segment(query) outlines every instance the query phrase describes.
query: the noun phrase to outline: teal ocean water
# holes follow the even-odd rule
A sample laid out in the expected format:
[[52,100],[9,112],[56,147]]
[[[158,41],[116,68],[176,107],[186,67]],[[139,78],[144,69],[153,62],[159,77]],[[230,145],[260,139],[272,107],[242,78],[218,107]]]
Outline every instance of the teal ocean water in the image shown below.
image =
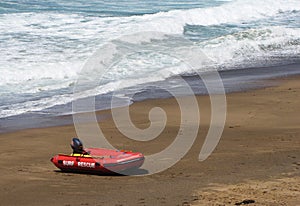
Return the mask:
[[[9,118],[17,115],[36,114],[62,114],[71,113],[70,108],[65,109],[74,99],[72,93],[73,87],[84,64],[91,55],[101,46],[113,39],[136,32],[154,31],[178,36],[193,42],[193,46],[199,47],[215,64],[207,68],[201,67],[198,72],[207,72],[213,67],[218,70],[236,70],[240,69],[266,67],[289,64],[300,60],[300,0],[234,0],[230,1],[214,0],[188,0],[184,1],[170,0],[161,1],[147,0],[112,0],[108,1],[58,0],[39,1],[35,0],[1,0],[0,8],[0,118]],[[150,58],[152,62],[142,61],[132,61],[110,73],[101,88],[87,95],[100,97],[109,93],[114,89],[114,85],[118,85],[123,82],[131,82],[130,87],[149,82],[162,81],[176,75],[186,75],[190,73],[186,68],[181,70],[178,65],[165,69],[164,61],[169,64],[172,60],[156,58]],[[139,56],[138,59],[149,59],[149,56]],[[142,94],[144,90],[136,91]]]

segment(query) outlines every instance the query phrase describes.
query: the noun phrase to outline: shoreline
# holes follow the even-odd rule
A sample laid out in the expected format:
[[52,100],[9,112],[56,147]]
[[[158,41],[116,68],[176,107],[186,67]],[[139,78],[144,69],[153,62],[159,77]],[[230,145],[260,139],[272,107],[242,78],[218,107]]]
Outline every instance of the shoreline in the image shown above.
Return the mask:
[[[286,77],[291,77],[300,75],[299,66],[300,68],[300,62],[295,64],[278,66],[241,69],[224,70],[219,72],[223,82],[226,94],[241,92],[245,92],[257,89],[275,86],[278,84],[276,80]],[[67,115],[62,115],[44,114],[42,110],[41,112],[26,113],[21,115],[13,116],[0,119],[0,134],[14,132],[26,129],[42,128],[71,125],[73,124],[73,119],[71,114]],[[141,94],[137,93],[132,100],[132,103],[141,102],[153,99],[168,99],[173,97],[170,94],[158,89],[155,90],[142,92]],[[190,85],[196,96],[203,96],[207,95],[207,90],[201,79],[197,76],[183,76],[186,82]],[[61,109],[58,109],[55,113],[70,111],[72,114],[72,106],[69,102],[67,105],[63,105]],[[98,122],[110,117],[99,115],[97,115]],[[160,84],[166,84],[175,80],[171,78],[163,82],[157,82]],[[101,102],[101,96],[95,96],[96,102]],[[103,111],[107,111],[110,109],[97,109],[96,112]],[[106,96],[104,101],[108,101]]]
[[[149,176],[139,177],[85,175],[59,172],[49,160],[54,154],[71,152],[69,145],[71,138],[77,135],[72,125],[45,128],[29,129],[10,133],[0,134],[1,143],[0,148],[1,154],[7,158],[1,158],[0,163],[5,170],[2,171],[0,200],[6,205],[53,205],[54,199],[58,205],[188,205],[218,205],[216,204],[233,205],[246,199],[252,199],[256,201],[255,205],[270,205],[287,204],[300,201],[299,197],[300,155],[299,147],[300,143],[300,120],[298,114],[300,102],[300,75],[291,77],[267,80],[277,86],[227,94],[228,112],[225,128],[221,140],[216,149],[208,159],[202,162],[198,162],[197,158],[207,132],[210,120],[210,104],[207,96],[196,96],[200,105],[201,119],[200,128],[196,141],[186,156],[174,166],[160,173]],[[166,111],[169,120],[165,129],[159,137],[149,142],[138,142],[125,138],[115,127],[112,120],[108,118],[101,122],[100,127],[111,143],[118,148],[142,152],[148,154],[159,152],[171,143],[178,132],[180,120],[180,112],[173,98],[148,100],[134,103],[130,107],[132,120],[137,127],[146,129],[149,125],[148,112],[154,106],[160,106]],[[101,111],[97,113],[109,115],[109,111]],[[277,180],[281,180],[280,184],[274,184]]]

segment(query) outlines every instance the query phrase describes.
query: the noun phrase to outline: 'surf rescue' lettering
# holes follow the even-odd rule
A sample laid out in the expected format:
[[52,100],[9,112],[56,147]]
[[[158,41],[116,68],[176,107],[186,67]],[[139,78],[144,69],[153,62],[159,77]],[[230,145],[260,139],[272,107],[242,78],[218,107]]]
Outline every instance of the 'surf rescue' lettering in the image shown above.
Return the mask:
[[65,166],[73,166],[74,165],[74,161],[65,161],[64,159],[63,164]]
[[83,162],[78,162],[78,167],[84,167],[91,168],[95,168],[95,163]]

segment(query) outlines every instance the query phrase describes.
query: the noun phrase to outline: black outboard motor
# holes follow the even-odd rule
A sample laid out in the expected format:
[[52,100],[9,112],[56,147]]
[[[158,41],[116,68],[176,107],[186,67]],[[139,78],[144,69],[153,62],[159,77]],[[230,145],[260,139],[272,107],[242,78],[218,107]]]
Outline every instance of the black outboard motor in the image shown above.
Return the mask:
[[85,152],[83,148],[83,145],[81,141],[77,138],[73,138],[71,142],[71,146],[73,150],[74,155],[75,154],[84,154]]

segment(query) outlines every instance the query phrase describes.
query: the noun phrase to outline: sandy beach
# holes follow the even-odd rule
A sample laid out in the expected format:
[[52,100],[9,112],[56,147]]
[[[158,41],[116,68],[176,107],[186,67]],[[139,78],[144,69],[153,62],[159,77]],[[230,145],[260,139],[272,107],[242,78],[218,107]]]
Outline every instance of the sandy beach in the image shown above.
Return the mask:
[[[172,167],[163,172],[149,176],[140,177],[120,176],[105,176],[82,174],[62,173],[50,162],[50,158],[58,153],[71,153],[69,145],[71,138],[76,135],[73,125],[47,128],[30,129],[0,135],[1,142],[0,147],[1,182],[0,195],[1,205],[60,205],[64,206],[95,205],[123,206],[131,205],[242,205],[249,201],[250,205],[300,205],[300,121],[299,113],[300,97],[300,76],[266,81],[273,81],[277,86],[256,90],[227,94],[227,101],[228,105],[226,125],[220,142],[213,154],[206,160],[202,162],[198,162],[198,156],[209,126],[210,117],[210,103],[207,96],[197,96],[201,114],[201,122],[199,134],[192,148],[182,160]],[[148,113],[150,108],[158,106],[164,109],[168,116],[168,123],[162,134],[156,139],[146,143],[135,142],[124,137],[115,127],[112,120],[108,118],[99,123],[111,143],[117,148],[134,150],[148,155],[159,151],[169,145],[177,134],[180,117],[178,105],[174,99],[157,99],[134,103],[130,108],[132,120],[138,128],[145,128],[149,126]],[[110,111],[101,111],[100,114],[110,115]]]
[[[229,206],[233,205],[282,206],[300,206],[300,7],[299,0],[169,0],[161,1],[147,0],[119,1],[53,0],[41,1],[19,0],[1,0],[0,5],[0,159],[0,206],[179,206]],[[67,170],[73,167],[103,169],[102,166],[118,168],[133,166],[144,161],[143,165],[135,171],[126,171],[138,175],[67,173],[60,170],[53,163],[65,165]],[[90,155],[97,158],[96,162],[52,158],[60,154],[69,155],[73,152],[70,143],[74,137],[80,138]],[[131,160],[124,150],[140,153],[139,159]],[[104,154],[91,148],[117,149]]]

